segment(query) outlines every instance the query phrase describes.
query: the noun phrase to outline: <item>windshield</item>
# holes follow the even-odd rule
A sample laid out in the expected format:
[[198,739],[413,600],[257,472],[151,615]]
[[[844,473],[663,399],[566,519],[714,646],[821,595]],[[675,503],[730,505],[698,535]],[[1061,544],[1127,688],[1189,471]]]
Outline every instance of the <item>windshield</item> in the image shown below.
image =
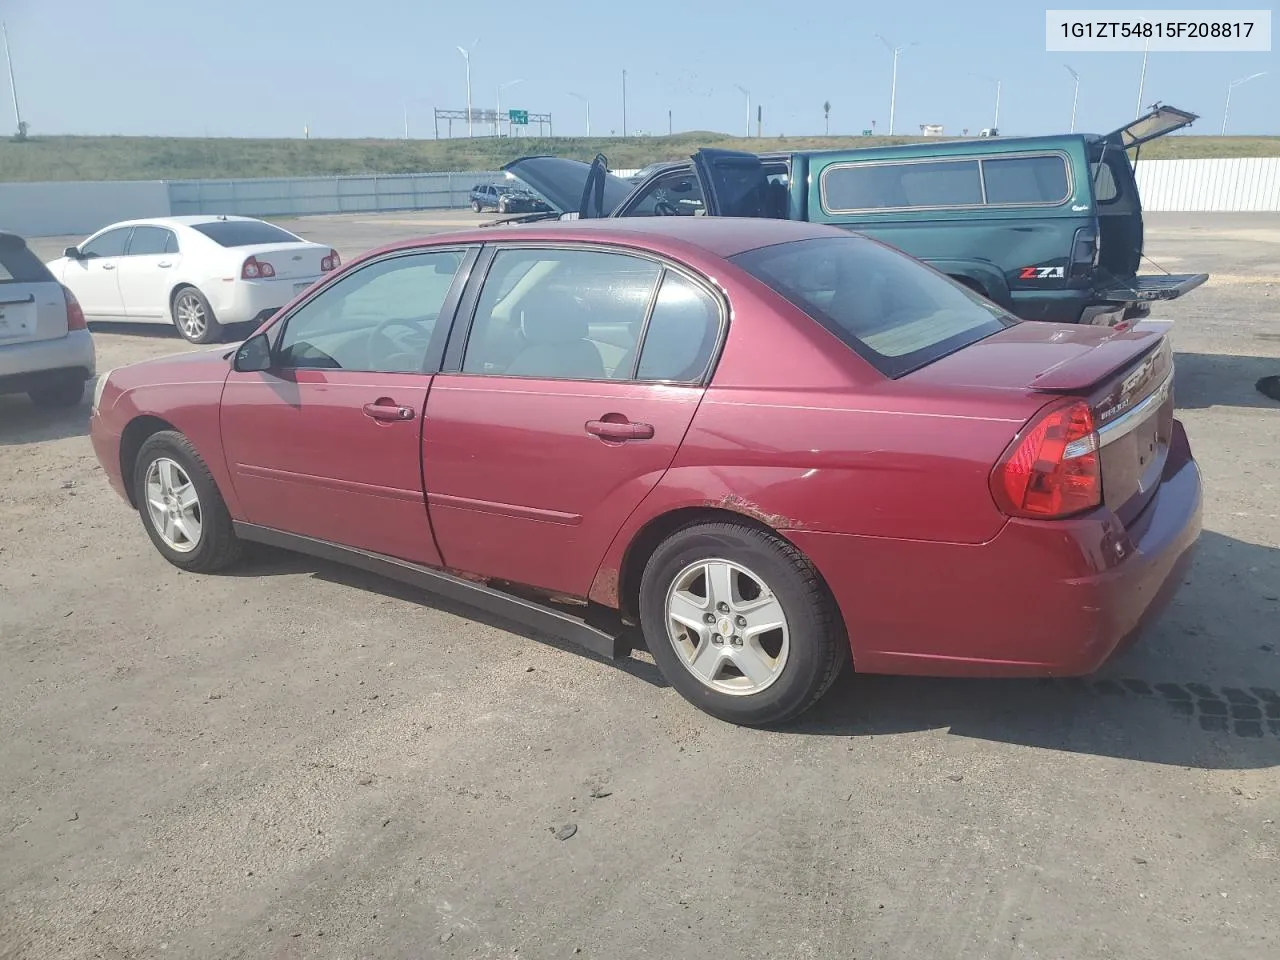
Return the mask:
[[280,228],[265,222],[253,220],[230,220],[226,221],[214,221],[192,225],[193,229],[224,247],[238,247],[256,245],[302,242],[301,239]]
[[815,238],[755,249],[733,256],[731,260],[808,314],[885,375],[895,379],[1018,322],[994,304],[918,262],[890,248],[865,238],[852,235],[845,237]]

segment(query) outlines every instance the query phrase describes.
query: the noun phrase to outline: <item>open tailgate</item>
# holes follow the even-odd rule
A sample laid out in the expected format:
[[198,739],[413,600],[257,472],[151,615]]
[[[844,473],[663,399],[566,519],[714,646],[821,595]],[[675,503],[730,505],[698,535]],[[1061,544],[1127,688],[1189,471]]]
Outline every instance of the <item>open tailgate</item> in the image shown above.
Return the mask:
[[1097,291],[1099,297],[1108,301],[1123,302],[1145,302],[1173,300],[1205,283],[1209,278],[1209,274],[1187,274],[1183,275],[1141,275],[1122,280],[1113,281],[1111,285]]

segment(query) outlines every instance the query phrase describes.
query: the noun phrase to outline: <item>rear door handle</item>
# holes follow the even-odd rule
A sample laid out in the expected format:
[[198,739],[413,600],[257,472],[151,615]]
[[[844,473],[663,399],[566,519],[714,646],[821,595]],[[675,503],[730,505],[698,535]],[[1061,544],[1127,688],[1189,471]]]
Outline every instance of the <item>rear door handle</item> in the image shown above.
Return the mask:
[[169,262],[160,262],[155,265],[159,268],[169,268],[172,264]]
[[101,265],[103,270],[113,270],[116,268],[114,263],[105,263]]
[[618,440],[634,440],[651,439],[655,434],[654,428],[651,424],[626,421],[606,420],[592,420],[585,423],[585,428],[588,433],[603,439]]
[[380,398],[375,402],[363,405],[363,413],[372,419],[383,422],[392,422],[412,420],[416,412],[410,407],[396,404],[391,398]]

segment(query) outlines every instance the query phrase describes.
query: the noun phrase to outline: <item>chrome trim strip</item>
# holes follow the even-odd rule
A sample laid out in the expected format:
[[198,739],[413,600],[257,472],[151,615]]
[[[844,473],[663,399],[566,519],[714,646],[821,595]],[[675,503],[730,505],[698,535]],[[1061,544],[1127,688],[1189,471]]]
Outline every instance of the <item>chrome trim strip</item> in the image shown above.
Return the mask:
[[1173,373],[1171,370],[1164,381],[1147,397],[1127,412],[1097,429],[1100,447],[1120,439],[1140,426],[1167,398],[1173,386]]

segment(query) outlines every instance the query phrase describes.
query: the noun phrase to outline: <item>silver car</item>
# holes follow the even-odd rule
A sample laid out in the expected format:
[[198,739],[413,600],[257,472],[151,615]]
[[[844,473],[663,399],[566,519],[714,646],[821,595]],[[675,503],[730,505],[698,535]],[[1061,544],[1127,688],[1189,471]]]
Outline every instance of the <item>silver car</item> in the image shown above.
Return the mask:
[[87,381],[94,378],[96,361],[95,347],[79,303],[17,235],[0,231],[0,394],[26,392],[37,406],[71,407],[81,402]]

